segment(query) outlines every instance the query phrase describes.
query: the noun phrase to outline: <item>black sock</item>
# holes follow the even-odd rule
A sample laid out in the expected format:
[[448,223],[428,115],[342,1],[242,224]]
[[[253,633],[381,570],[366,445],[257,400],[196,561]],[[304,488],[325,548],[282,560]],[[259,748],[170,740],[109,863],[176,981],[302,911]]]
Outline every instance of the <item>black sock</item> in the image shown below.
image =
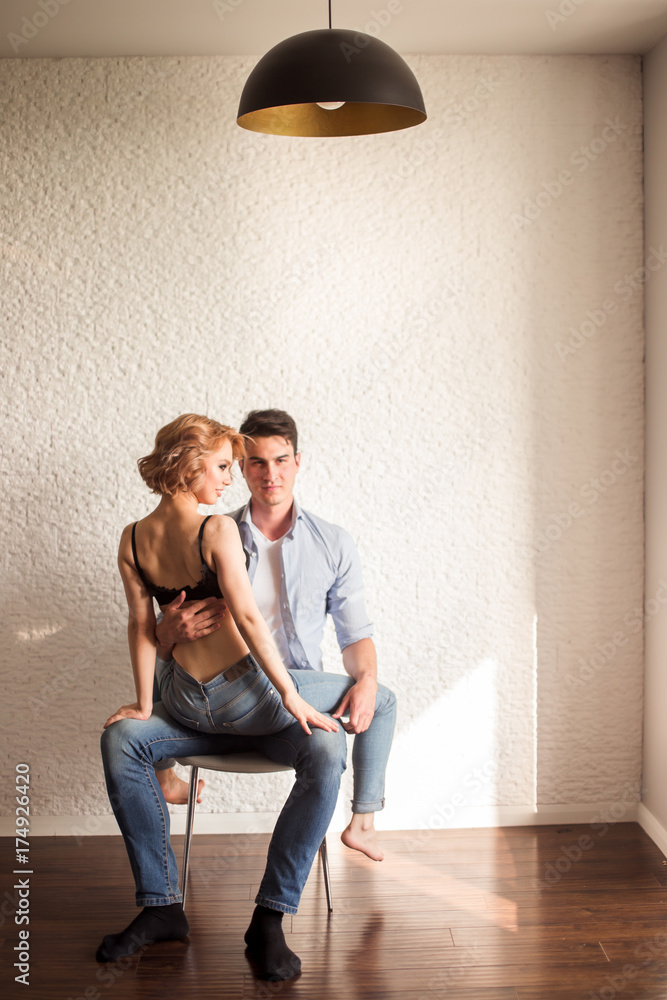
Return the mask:
[[190,928],[181,903],[176,903],[162,906],[147,906],[121,933],[106,935],[96,953],[97,962],[112,962],[121,957],[132,954],[141,948],[159,941],[179,939],[186,936]]
[[289,979],[301,971],[301,962],[297,955],[290,950],[285,941],[282,926],[283,913],[257,904],[244,938],[252,957],[259,967],[261,978],[275,981]]

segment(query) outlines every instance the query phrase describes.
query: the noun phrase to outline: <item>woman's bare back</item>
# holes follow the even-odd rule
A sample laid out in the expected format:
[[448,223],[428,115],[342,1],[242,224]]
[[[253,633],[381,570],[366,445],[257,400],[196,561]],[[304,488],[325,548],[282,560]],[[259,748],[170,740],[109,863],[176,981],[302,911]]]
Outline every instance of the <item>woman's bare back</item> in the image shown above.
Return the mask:
[[[167,604],[183,589],[196,587],[202,580],[203,571],[213,572],[200,553],[200,530],[207,519],[197,515],[193,517],[163,517],[156,511],[137,523],[135,539],[137,560],[146,581],[156,587],[170,591],[162,603]],[[231,614],[227,613],[222,620],[219,629],[197,640],[175,645],[172,656],[180,666],[202,683],[209,681],[248,653],[248,648],[239,631]],[[162,599],[158,593],[158,603]]]

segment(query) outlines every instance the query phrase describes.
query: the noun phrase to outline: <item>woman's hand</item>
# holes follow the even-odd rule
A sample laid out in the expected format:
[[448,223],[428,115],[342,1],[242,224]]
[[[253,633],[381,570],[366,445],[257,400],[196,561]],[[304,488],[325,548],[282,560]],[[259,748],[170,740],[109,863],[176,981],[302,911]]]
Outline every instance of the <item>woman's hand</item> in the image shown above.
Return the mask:
[[136,719],[145,721],[151,717],[151,711],[142,711],[138,702],[135,702],[134,704],[122,706],[118,711],[108,718],[103,727],[105,729],[115,722],[124,719]]
[[309,724],[326,731],[337,732],[338,726],[335,721],[317,711],[302,698],[294,687],[285,693],[282,698],[283,706],[300,724],[307,734],[312,735]]

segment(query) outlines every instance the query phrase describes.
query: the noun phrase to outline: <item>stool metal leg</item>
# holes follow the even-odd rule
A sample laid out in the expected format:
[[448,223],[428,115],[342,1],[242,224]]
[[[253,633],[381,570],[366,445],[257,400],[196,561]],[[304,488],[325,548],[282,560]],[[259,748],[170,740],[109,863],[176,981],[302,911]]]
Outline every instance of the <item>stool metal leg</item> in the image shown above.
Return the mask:
[[323,868],[328,911],[333,912],[332,898],[331,889],[326,838],[325,836],[321,844],[319,850]]
[[198,783],[198,777],[199,767],[192,766],[191,771],[188,801],[188,806],[186,822],[186,830],[183,863],[183,870],[181,892],[182,890],[182,903],[184,909],[185,907],[191,840],[194,822],[194,817],[196,806]]
[[[183,908],[185,908],[191,844],[197,799],[199,767],[192,765],[191,769],[186,822],[185,842],[184,846],[182,879],[181,886]],[[322,862],[328,911],[333,913],[333,907],[326,837],[320,843],[319,853]]]

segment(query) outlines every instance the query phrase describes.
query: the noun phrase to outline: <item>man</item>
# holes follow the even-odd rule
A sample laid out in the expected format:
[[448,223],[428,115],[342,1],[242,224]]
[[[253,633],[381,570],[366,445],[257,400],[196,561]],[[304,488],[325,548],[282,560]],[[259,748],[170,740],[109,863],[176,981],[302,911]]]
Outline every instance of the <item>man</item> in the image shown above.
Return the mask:
[[[148,942],[185,936],[188,925],[182,910],[175,859],[169,843],[168,817],[160,785],[179,795],[174,779],[162,773],[158,784],[153,767],[176,756],[258,749],[273,759],[295,766],[295,785],[277,821],[255,910],[244,939],[264,978],[287,979],[300,970],[300,961],[285,944],[281,923],[283,913],[295,913],[311,864],[331,819],[345,762],[345,732],[360,734],[354,748],[355,792],[352,821],[341,837],[346,844],[380,861],[372,814],[383,805],[383,766],[379,781],[368,760],[388,756],[395,716],[395,696],[376,681],[376,656],[364,603],[359,557],[348,533],[302,510],[292,496],[300,461],[295,423],[284,411],[269,410],[251,412],[239,430],[249,438],[242,470],[251,493],[248,505],[231,515],[237,522],[248,560],[248,569],[255,596],[287,667],[304,672],[298,690],[309,701],[308,686],[329,685],[337,705],[333,718],[350,715],[337,734],[315,729],[308,736],[297,723],[271,736],[203,735],[179,725],[157,703],[149,721],[125,720],[112,724],[102,735],[102,749],[108,788],[137,883],[137,903],[145,908],[122,934],[106,936],[97,954],[100,961],[112,961]],[[163,657],[175,643],[195,639],[219,627],[219,609],[205,602],[183,609],[179,599],[167,608],[156,633]],[[320,646],[327,612],[332,614],[348,677],[322,673]]]

